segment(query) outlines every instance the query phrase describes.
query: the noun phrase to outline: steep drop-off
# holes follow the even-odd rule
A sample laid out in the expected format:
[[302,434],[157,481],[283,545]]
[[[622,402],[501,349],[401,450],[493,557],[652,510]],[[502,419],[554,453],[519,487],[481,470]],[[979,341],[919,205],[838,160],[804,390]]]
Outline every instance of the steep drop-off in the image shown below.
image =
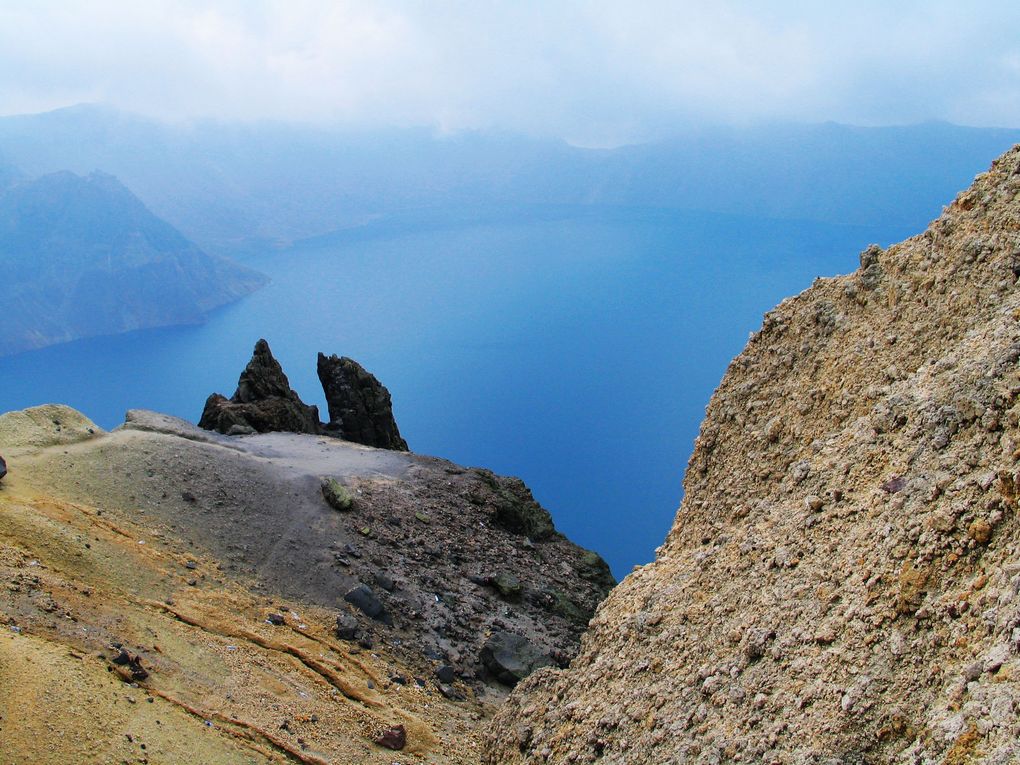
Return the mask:
[[1020,761],[1020,525],[1017,518],[1020,394],[1020,147],[1001,157],[922,234],[888,249],[867,248],[856,273],[818,282],[774,310],[731,365],[711,401],[685,478],[685,500],[655,562],[631,574],[600,607],[569,670],[542,670],[518,687],[497,717],[484,762],[503,763],[1012,763]]

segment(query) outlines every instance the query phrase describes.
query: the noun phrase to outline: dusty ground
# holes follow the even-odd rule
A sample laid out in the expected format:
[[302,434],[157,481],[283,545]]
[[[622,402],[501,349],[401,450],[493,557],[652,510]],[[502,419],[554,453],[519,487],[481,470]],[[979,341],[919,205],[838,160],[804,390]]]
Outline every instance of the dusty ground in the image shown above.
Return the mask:
[[[467,577],[500,567],[519,569],[525,592],[553,586],[592,609],[600,589],[576,573],[584,552],[558,536],[539,544],[490,526],[477,475],[446,462],[341,444],[335,440],[275,434],[228,440],[149,413],[137,413],[131,426],[106,435],[67,409],[54,409],[32,422],[0,416],[1,449],[11,468],[0,492],[0,763],[265,763],[475,763],[485,723],[507,691],[488,679],[477,661],[477,648],[494,626],[515,628],[546,647],[571,652],[582,624],[527,601],[511,602]],[[333,625],[347,591],[360,580],[370,583],[393,616],[392,628],[359,615],[363,645],[335,638]],[[324,474],[348,483],[356,498],[355,510],[342,514],[325,505],[319,487]],[[407,747],[397,753],[374,744],[376,733],[399,723],[407,730]],[[455,667],[454,700],[444,697],[433,673],[441,663]],[[138,660],[147,677],[132,678],[132,665],[117,666],[118,645]],[[382,572],[394,579],[392,593],[374,585]],[[430,483],[440,481],[456,495],[427,490]],[[281,626],[267,622],[270,613],[284,617]]]

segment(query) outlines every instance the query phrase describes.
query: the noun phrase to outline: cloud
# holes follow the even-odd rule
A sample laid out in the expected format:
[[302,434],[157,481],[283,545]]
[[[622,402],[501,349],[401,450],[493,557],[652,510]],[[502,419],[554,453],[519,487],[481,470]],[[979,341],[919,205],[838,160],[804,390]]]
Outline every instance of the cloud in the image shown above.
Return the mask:
[[590,143],[636,140],[690,122],[750,122],[768,120],[835,120],[867,125],[943,119],[969,124],[1020,126],[1020,4],[1003,2],[794,2],[689,2],[662,0],[570,0],[418,1],[274,0],[203,2],[152,0],[145,2],[49,0],[28,4],[0,0],[0,107],[7,113],[41,110],[83,101],[99,101],[170,119],[201,117],[327,121],[369,125],[431,125],[443,130],[488,127],[555,135]]

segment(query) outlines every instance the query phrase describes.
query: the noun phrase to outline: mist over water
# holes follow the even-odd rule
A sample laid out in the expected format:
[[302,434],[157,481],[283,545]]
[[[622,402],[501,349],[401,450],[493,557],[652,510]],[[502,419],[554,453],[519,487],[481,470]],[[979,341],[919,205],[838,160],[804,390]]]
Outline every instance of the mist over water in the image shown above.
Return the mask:
[[120,424],[128,407],[152,408],[196,422],[208,393],[231,395],[256,339],[266,337],[301,397],[326,412],[314,367],[317,351],[354,356],[392,391],[397,421],[412,450],[523,477],[567,536],[604,554],[618,576],[651,559],[668,530],[681,496],[681,478],[707,401],[729,362],[774,303],[807,287],[814,276],[849,272],[857,266],[857,252],[869,242],[897,240],[903,232],[703,214],[618,209],[563,212],[559,219],[466,223],[416,230],[378,228],[372,237],[361,236],[255,257],[249,262],[272,277],[271,284],[243,301],[214,313],[204,325],[146,331],[81,341],[0,359],[0,409],[7,410],[53,401],[80,408],[106,429]]

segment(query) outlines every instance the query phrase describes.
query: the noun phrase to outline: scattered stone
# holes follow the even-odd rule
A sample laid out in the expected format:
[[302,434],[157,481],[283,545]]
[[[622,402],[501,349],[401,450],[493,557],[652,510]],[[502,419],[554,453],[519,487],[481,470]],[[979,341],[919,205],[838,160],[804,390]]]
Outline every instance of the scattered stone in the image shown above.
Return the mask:
[[132,654],[122,647],[114,645],[114,648],[117,652],[115,656],[110,660],[118,674],[125,680],[131,682],[141,682],[148,678],[149,674],[142,666],[141,661],[141,657],[136,654]]
[[345,611],[343,611],[336,616],[336,634],[339,639],[347,641],[353,641],[357,639],[359,631],[359,625],[355,616]]
[[978,543],[983,545],[988,543],[991,537],[992,531],[992,526],[985,520],[979,519],[971,523],[968,528],[968,536]]
[[513,633],[503,632],[495,632],[486,642],[481,651],[480,658],[483,665],[499,682],[512,687],[539,668],[554,665],[553,660],[541,651],[525,637]]
[[899,492],[906,486],[906,479],[901,476],[895,476],[881,484],[881,489],[886,492],[892,494]]
[[341,512],[346,512],[352,509],[354,500],[349,490],[334,478],[329,477],[322,480],[321,487],[322,494],[326,502],[334,509]]
[[385,748],[396,751],[403,750],[406,745],[406,731],[404,725],[396,725],[386,729],[377,735],[374,740],[376,744]]
[[467,698],[465,695],[453,686],[448,684],[441,683],[436,685],[441,694],[446,698],[452,701],[463,701]]
[[363,612],[370,618],[388,625],[393,622],[382,603],[369,587],[362,583],[345,593],[344,599]]
[[508,600],[515,601],[520,600],[522,593],[522,586],[518,577],[506,571],[501,571],[492,578],[492,585],[501,596]]
[[450,665],[440,665],[435,671],[436,678],[443,684],[450,684],[454,682],[456,676],[454,668]]
[[394,579],[387,573],[382,571],[379,571],[374,574],[374,581],[380,588],[388,592],[392,592],[396,586]]
[[330,421],[324,430],[345,440],[373,447],[403,451],[409,450],[406,441],[402,438],[392,413],[391,397],[385,386],[356,362],[348,357],[326,356],[320,352],[316,369],[326,397]]
[[0,458],[0,481],[6,476],[7,472],[7,463],[1,455]]
[[277,626],[281,626],[285,624],[285,618],[282,614],[276,613],[270,613],[267,617],[266,621],[272,625]]

